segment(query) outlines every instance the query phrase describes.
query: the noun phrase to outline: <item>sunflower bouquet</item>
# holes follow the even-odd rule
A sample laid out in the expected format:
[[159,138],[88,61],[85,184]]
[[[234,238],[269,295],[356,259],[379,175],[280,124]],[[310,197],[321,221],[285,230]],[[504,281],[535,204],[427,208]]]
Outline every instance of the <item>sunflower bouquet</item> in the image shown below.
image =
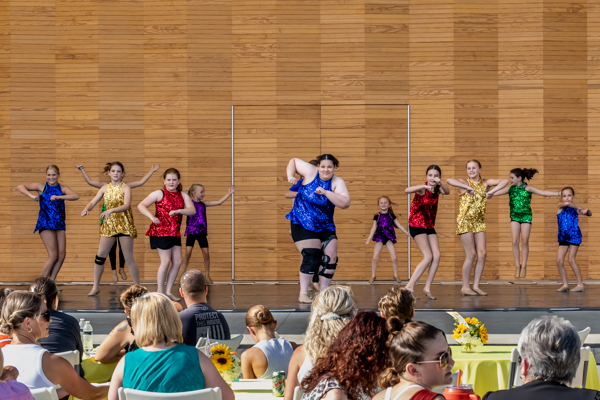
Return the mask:
[[218,344],[210,347],[210,356],[211,360],[224,380],[229,383],[239,377],[241,373],[241,362],[235,353],[231,351],[229,347],[223,344]]
[[487,330],[484,324],[476,318],[469,318],[471,317],[463,318],[459,315],[454,317],[456,327],[453,331],[452,337],[456,340],[456,342],[462,346],[464,352],[474,352],[476,348],[488,342],[489,338]]

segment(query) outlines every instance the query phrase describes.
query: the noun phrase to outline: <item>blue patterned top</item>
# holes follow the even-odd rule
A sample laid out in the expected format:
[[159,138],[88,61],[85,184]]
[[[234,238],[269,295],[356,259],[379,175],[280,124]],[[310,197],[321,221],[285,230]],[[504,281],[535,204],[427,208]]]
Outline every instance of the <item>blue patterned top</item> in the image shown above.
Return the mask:
[[314,193],[319,186],[326,190],[331,191],[333,177],[327,181],[321,180],[318,173],[310,183],[299,187],[292,210],[286,216],[292,223],[300,225],[305,229],[313,232],[332,231],[336,230],[333,218],[335,206],[329,201],[325,195]]
[[570,207],[566,207],[557,215],[558,227],[558,242],[566,242],[578,245],[582,243],[582,234],[578,224],[578,216],[577,209]]
[[49,185],[46,181],[43,192],[39,196],[39,203],[40,209],[36,226],[34,232],[48,229],[53,230],[65,230],[65,203],[63,199],[52,201],[49,199],[53,196],[61,196],[64,194],[59,183],[54,186]]

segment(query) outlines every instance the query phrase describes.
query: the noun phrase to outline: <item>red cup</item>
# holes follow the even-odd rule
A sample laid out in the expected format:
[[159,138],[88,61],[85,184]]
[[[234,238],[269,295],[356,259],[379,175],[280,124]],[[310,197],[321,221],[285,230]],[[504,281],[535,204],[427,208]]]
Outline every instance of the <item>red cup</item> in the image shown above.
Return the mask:
[[443,395],[446,400],[481,400],[479,396],[475,394],[472,388],[472,385],[461,385],[457,386],[447,386],[444,391]]

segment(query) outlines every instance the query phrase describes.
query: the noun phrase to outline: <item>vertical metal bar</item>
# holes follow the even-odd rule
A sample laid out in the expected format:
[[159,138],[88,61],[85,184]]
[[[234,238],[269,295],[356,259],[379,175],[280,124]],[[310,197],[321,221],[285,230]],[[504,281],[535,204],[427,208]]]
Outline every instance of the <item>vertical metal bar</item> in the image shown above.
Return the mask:
[[[232,240],[232,267],[231,276],[232,282],[235,278],[235,231],[234,208],[234,204],[235,194],[233,194],[231,204],[231,212],[232,234],[231,232]],[[232,104],[231,109],[231,185],[234,185],[234,107]]]
[[[412,186],[411,185],[411,173],[410,142],[410,105],[407,105],[407,151],[408,173],[408,187]],[[408,279],[412,278],[411,277],[411,244],[410,237],[407,238],[408,246]],[[410,208],[411,204],[410,199],[410,194],[408,194],[407,211],[407,215],[410,215]]]

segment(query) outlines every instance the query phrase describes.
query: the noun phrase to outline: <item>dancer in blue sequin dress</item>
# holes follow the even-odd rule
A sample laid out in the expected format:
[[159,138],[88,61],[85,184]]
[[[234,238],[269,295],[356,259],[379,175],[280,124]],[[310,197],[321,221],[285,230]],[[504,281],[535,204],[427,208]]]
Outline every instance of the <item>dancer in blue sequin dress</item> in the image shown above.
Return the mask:
[[583,292],[585,290],[580,269],[576,262],[576,257],[579,247],[582,242],[582,234],[579,225],[579,215],[592,216],[591,210],[579,207],[573,203],[575,195],[574,189],[570,187],[565,187],[561,192],[561,201],[558,205],[557,215],[558,229],[558,243],[559,243],[556,262],[563,285],[556,292],[569,292],[569,287],[566,272],[564,265],[564,259],[568,250],[569,254],[568,261],[576,276],[578,284],[575,288],[571,289],[572,292]]
[[350,197],[344,180],[333,173],[339,164],[337,159],[329,154],[324,154],[317,157],[318,167],[297,158],[290,160],[286,170],[289,183],[293,184],[297,182],[296,173],[303,177],[303,182],[294,201],[293,210],[285,217],[290,220],[292,237],[296,246],[302,255],[302,263],[300,269],[300,291],[299,302],[304,303],[313,302],[308,295],[308,287],[314,274],[319,274],[320,290],[329,286],[337,265],[337,240],[335,224],[333,220],[334,210],[336,206],[344,209],[350,207]]
[[[66,256],[65,211],[65,200],[73,201],[79,199],[79,195],[66,186],[61,186],[58,180],[60,175],[58,167],[54,165],[49,165],[46,170],[47,183],[32,183],[19,185],[17,188],[19,192],[32,199],[39,202],[40,210],[38,216],[38,220],[34,232],[39,232],[48,254],[48,257],[43,266],[42,276],[49,277],[54,280],[58,274]],[[32,194],[31,192],[37,192],[37,195]]]

